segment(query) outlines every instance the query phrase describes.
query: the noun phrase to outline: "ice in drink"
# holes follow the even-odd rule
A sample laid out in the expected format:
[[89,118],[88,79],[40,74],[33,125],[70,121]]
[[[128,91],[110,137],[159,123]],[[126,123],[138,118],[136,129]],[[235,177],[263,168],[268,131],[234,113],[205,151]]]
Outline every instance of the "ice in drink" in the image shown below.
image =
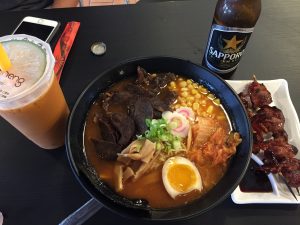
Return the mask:
[[26,35],[12,35],[0,38],[0,40],[8,55],[12,65],[9,71],[0,71],[0,115],[32,141],[42,148],[47,149],[53,149],[62,146],[64,142],[65,129],[69,113],[69,109],[66,103],[64,96],[57,80],[53,72],[54,60],[51,50],[48,44],[36,38]]

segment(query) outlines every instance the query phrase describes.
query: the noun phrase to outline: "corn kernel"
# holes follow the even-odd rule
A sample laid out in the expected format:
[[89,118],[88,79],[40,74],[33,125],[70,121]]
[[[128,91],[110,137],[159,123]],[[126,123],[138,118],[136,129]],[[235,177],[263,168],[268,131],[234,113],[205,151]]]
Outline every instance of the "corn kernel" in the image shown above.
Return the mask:
[[207,97],[212,100],[216,98],[215,97],[213,94],[208,94]]
[[200,107],[197,111],[198,115],[201,115],[202,111],[202,109]]
[[186,92],[181,92],[180,96],[181,95],[183,97],[187,97],[188,95],[188,93]]
[[193,102],[195,100],[193,96],[188,96],[187,99],[188,101]]
[[188,81],[187,79],[187,84],[192,84],[193,82],[193,81],[189,79]]
[[205,106],[206,104],[206,100],[203,100],[199,103],[201,103],[201,105]]
[[173,81],[170,82],[170,87],[172,88],[176,88],[176,83]]
[[186,87],[187,86],[187,82],[185,81],[181,81],[179,84],[180,87]]
[[221,115],[217,116],[218,121],[219,120],[223,120],[227,118],[223,115]]
[[206,88],[202,87],[199,88],[201,93],[203,94],[207,94],[208,92],[208,90]]
[[188,86],[188,89],[193,90],[194,88],[192,84],[188,84],[187,88]]
[[199,93],[194,89],[192,89],[191,92],[191,94],[196,95]]
[[205,111],[200,114],[204,117],[208,117],[207,111],[206,113]]
[[187,106],[190,107],[192,106],[192,102],[187,102]]
[[185,103],[186,101],[186,99],[181,97],[178,97],[179,104],[180,103]]
[[212,105],[211,105],[207,108],[206,112],[209,114],[212,114],[213,110],[214,109]]
[[200,99],[201,98],[201,94],[197,93],[195,96],[196,99]]
[[181,105],[177,104],[173,107],[176,109],[180,108],[180,106]]
[[199,89],[199,86],[196,82],[195,84],[194,82],[193,87],[197,89],[198,87]]
[[197,103],[193,103],[193,108],[195,111],[199,109],[200,106],[199,103],[195,102]]
[[180,91],[183,92],[188,91],[188,88],[184,87],[185,88],[181,88]]
[[220,106],[220,103],[221,105],[220,99],[217,98],[213,100],[213,103],[218,106]]

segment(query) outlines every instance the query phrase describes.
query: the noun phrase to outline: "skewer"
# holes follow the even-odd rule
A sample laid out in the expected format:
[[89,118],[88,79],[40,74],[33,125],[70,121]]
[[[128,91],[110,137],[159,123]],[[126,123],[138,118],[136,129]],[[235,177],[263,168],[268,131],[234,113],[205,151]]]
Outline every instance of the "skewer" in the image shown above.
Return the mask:
[[[283,181],[287,187],[290,192],[296,200],[297,202],[298,200],[294,192],[291,187],[288,183],[287,181],[281,172],[278,173],[279,176]],[[274,162],[278,165],[279,165],[278,161],[275,156],[273,152],[272,153],[272,158]]]
[[299,188],[297,187],[296,189],[298,193],[299,197],[300,195]]
[[283,173],[279,173],[279,175],[283,181],[284,182],[291,193],[296,200],[297,202],[298,200],[295,194],[290,186],[282,174]]

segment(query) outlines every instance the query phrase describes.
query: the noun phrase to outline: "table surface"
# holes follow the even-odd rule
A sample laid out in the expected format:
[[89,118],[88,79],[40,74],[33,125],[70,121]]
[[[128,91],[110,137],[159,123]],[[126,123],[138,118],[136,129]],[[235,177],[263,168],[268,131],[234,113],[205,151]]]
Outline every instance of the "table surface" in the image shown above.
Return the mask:
[[[181,1],[165,3],[151,3],[128,6],[101,7],[13,12],[0,12],[0,36],[11,33],[15,27],[24,16],[35,16],[58,20],[62,23],[58,36],[62,31],[67,21],[81,21],[81,26],[63,72],[61,84],[69,106],[73,106],[78,96],[87,84],[103,70],[123,60],[136,57],[164,55],[184,58],[201,64],[216,1],[203,0],[201,1]],[[0,209],[6,216],[4,225],[34,224],[56,224],[91,198],[77,182],[69,167],[64,147],[57,150],[47,151],[40,149],[15,130],[4,120],[0,118]],[[300,65],[299,61],[300,39],[300,0],[262,0],[262,13],[239,66],[237,70],[231,79],[239,80],[250,79],[254,73],[258,79],[272,79],[283,78],[288,81],[291,98],[298,113],[300,112],[300,87]],[[299,224],[300,212],[298,205],[235,205],[228,196],[225,201],[209,212],[185,222],[187,224],[215,224],[246,225],[270,224],[274,225],[291,224]],[[102,209],[84,224],[151,224],[148,222],[126,219],[115,214],[106,209]],[[90,45],[96,41],[104,41],[108,47],[105,55],[101,57],[94,56],[90,52]],[[56,37],[51,44],[55,45]],[[183,222],[175,222],[172,224],[180,224]]]

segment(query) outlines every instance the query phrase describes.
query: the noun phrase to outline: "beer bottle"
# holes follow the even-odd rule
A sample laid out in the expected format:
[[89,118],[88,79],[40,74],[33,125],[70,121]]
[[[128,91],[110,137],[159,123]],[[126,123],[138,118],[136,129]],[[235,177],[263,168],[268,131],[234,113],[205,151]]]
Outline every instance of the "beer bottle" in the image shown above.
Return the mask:
[[254,27],[259,17],[261,10],[261,0],[218,0],[215,10],[213,21],[205,53],[203,60],[203,64],[208,68],[221,76],[226,77],[234,72],[237,67],[251,35],[254,29]]

